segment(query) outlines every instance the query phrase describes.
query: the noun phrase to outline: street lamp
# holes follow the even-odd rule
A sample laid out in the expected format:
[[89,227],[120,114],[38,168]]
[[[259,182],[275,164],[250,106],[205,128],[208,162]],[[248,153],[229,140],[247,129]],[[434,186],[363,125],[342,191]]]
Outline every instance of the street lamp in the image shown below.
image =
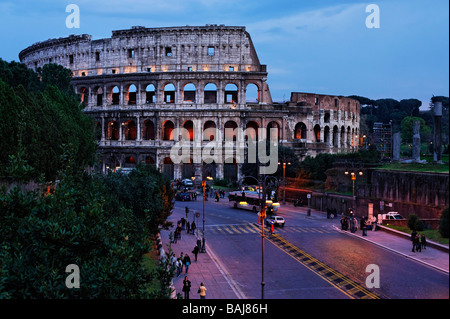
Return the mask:
[[[201,253],[205,253],[206,252],[205,241],[205,201],[206,193],[205,195],[206,180],[202,180],[201,185],[202,185],[203,203],[203,221],[202,242],[202,246],[200,251]],[[213,178],[209,176],[205,177],[209,180],[213,180]]]
[[285,204],[286,204],[285,199],[285,192],[286,186],[285,173],[286,165],[291,165],[291,163],[289,162],[285,163],[287,162],[281,162],[283,163],[278,162],[278,165],[281,165],[282,163],[283,171],[283,194],[282,203]]
[[359,169],[358,174],[351,170],[350,171],[346,169],[345,174],[346,175],[351,175],[352,183],[352,191],[353,209],[356,214],[355,194],[355,183],[357,176],[357,175],[362,176],[363,174],[364,173],[360,170]]

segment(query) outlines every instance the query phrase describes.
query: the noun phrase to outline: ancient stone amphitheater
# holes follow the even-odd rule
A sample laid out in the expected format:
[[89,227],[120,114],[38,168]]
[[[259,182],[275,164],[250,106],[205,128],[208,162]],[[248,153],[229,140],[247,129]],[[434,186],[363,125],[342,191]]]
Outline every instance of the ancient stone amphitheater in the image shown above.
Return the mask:
[[[155,28],[136,27],[126,30],[112,31],[112,38],[93,40],[90,35],[77,35],[35,43],[19,53],[19,59],[30,68],[36,69],[48,63],[57,63],[73,71],[73,85],[85,106],[85,112],[95,118],[97,123],[97,134],[102,170],[132,167],[139,162],[154,163],[170,178],[190,178],[195,176],[197,181],[208,175],[237,181],[242,175],[242,163],[222,154],[212,163],[198,162],[193,148],[189,156],[180,163],[172,161],[170,151],[186,131],[188,141],[196,141],[203,147],[220,136],[219,145],[228,137],[225,129],[253,129],[258,133],[258,128],[276,129],[278,142],[285,146],[293,148],[301,160],[307,155],[314,156],[322,152],[334,153],[355,150],[358,142],[360,104],[355,100],[341,96],[292,92],[290,101],[285,103],[273,103],[267,81],[267,65],[261,64],[249,34],[244,27],[208,25]],[[185,128],[179,135],[177,128]]]

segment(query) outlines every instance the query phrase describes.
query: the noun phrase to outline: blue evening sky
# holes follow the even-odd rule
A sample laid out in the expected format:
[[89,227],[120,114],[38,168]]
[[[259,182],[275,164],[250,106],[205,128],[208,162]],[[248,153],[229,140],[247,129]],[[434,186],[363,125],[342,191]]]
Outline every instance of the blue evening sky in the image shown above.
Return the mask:
[[[380,0],[371,2],[326,0],[139,0],[132,1],[118,0],[45,0],[36,1],[14,0],[0,0],[0,58],[7,61],[18,60],[18,52],[36,42],[76,34],[90,34],[95,39],[110,37],[112,30],[127,29],[133,26],[155,27],[215,24],[224,24],[230,26],[245,26],[250,33],[261,63],[268,66],[268,82],[274,101],[289,100],[291,91],[338,95],[359,95],[374,99],[385,98],[403,99],[416,98],[423,102],[422,109],[427,109],[431,95],[449,95],[449,2],[445,0]],[[67,29],[65,22],[68,15],[65,11],[66,5],[74,3],[80,7],[80,29]],[[366,28],[367,15],[366,6],[372,3],[378,5],[380,12],[380,28]]]

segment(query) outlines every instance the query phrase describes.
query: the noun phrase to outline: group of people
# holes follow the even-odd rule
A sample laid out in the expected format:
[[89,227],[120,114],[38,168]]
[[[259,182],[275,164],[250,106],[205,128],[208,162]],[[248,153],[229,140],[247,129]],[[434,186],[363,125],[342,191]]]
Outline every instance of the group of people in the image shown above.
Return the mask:
[[423,250],[421,249],[426,249],[426,238],[423,234],[421,235],[417,234],[417,233],[414,229],[413,232],[411,234],[412,248],[412,252],[420,252]]
[[[183,286],[182,290],[184,293],[184,299],[189,299],[189,296],[191,288],[191,282],[188,278],[186,275],[183,281]],[[200,296],[200,299],[206,299],[206,292],[207,290],[202,281],[197,292]]]
[[[188,254],[184,255],[183,256],[183,252],[181,252],[180,256],[177,258],[174,253],[173,255],[172,253],[171,260],[171,266],[173,270],[176,270],[176,274],[177,278],[182,272],[183,270],[183,266],[185,268],[185,272],[187,275],[191,261],[191,260]],[[197,257],[196,260],[197,262]]]

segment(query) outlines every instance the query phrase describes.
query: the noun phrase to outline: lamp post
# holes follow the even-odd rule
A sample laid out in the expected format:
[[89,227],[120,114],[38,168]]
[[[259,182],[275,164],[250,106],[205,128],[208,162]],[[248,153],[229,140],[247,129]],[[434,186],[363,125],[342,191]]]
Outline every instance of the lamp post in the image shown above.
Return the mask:
[[281,164],[280,162],[277,164],[281,165],[282,163],[283,173],[283,192],[282,203],[285,204],[286,204],[285,198],[285,194],[286,184],[285,175],[286,165],[292,165],[290,164],[292,163],[283,161]]
[[[203,203],[203,218],[202,237],[202,246],[200,251],[201,253],[205,253],[206,252],[205,241],[205,201],[206,193],[205,195],[206,180],[202,180],[201,185],[202,185]],[[207,180],[212,180],[213,178],[209,176],[205,178],[209,179]]]
[[358,174],[352,170],[348,171],[346,168],[345,175],[351,175],[352,183],[352,195],[353,209],[356,214],[355,194],[355,184],[357,176],[357,175],[362,176],[363,174],[364,173],[360,170],[359,169]]

